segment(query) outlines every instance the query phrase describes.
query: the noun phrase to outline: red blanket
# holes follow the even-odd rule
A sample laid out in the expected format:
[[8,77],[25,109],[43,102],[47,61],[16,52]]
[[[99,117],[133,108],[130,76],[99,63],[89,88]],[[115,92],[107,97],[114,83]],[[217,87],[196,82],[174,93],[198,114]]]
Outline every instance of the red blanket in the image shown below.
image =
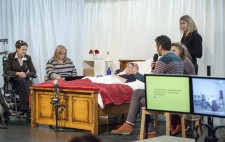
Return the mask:
[[[121,84],[110,84],[94,83],[90,81],[92,80],[86,79],[79,79],[81,80],[76,80],[70,81],[60,80],[58,81],[58,85],[60,89],[66,89],[85,90],[97,90],[99,91],[103,101],[104,106],[105,105],[114,103],[113,104],[119,105],[125,103],[129,103],[131,99],[131,96],[133,92],[132,88],[130,86]],[[33,88],[53,88],[53,81],[49,81],[51,82],[46,82],[39,84],[33,86]]]

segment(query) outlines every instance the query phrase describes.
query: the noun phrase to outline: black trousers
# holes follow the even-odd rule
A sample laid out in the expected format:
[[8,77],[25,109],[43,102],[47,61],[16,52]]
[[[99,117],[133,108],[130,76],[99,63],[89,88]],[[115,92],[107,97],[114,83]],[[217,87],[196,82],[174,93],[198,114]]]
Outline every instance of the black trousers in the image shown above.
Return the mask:
[[15,78],[13,85],[16,89],[20,98],[20,106],[19,110],[22,111],[27,111],[29,108],[29,87],[31,83],[29,82],[32,82],[28,79],[21,78],[17,77],[18,78]]

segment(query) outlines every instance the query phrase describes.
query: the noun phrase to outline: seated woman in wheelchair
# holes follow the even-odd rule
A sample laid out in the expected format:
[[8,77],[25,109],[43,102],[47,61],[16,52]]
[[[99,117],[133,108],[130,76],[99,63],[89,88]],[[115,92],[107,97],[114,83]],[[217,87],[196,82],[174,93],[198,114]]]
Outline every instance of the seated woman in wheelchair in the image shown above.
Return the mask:
[[4,73],[8,75],[13,77],[12,84],[15,88],[20,98],[20,103],[19,110],[25,113],[30,114],[28,113],[29,107],[29,95],[30,77],[34,77],[36,73],[34,66],[32,62],[31,56],[30,56],[26,54],[28,48],[28,44],[25,42],[21,40],[18,40],[15,45],[16,49],[17,50],[13,53],[10,53],[6,62],[4,69]]

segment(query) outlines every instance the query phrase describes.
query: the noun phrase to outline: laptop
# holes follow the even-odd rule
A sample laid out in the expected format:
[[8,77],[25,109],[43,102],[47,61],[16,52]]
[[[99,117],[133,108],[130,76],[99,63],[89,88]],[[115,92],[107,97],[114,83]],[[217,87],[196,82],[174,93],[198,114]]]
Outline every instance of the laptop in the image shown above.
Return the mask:
[[67,76],[66,78],[65,76],[65,81],[70,81],[74,80],[81,79],[86,76]]

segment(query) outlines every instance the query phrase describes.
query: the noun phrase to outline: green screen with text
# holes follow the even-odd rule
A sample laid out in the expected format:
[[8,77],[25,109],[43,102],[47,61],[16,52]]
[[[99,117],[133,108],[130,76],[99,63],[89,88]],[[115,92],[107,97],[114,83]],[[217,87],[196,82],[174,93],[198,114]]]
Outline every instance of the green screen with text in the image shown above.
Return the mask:
[[184,76],[185,77],[169,76],[146,76],[146,95],[147,109],[154,110],[173,112],[179,112],[190,113],[190,95],[189,82],[189,78]]

